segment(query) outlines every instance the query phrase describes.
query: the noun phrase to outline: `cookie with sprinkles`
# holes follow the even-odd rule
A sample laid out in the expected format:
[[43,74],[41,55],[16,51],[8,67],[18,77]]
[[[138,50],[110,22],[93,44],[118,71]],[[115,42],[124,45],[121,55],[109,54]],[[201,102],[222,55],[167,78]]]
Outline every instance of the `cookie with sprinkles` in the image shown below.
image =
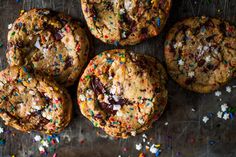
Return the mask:
[[95,127],[100,127],[108,134],[113,137],[126,138],[132,135],[134,136],[138,133],[142,132],[150,128],[153,122],[160,117],[167,103],[167,91],[165,86],[167,78],[166,72],[163,67],[155,58],[144,55],[136,54],[127,50],[121,49],[115,49],[113,50],[106,51],[96,56],[90,62],[83,74],[79,82],[77,93],[79,106],[82,114],[93,123]]
[[208,93],[214,91],[220,87],[225,84],[231,79],[233,74],[235,70],[236,56],[236,30],[234,26],[225,21],[219,19],[204,17],[197,17],[189,18],[177,23],[172,27],[167,36],[165,46],[165,57],[168,71],[172,78],[181,86],[189,90],[200,93]]
[[90,43],[87,35],[85,30],[78,21],[71,20],[71,17],[67,16],[62,13],[55,12],[47,9],[33,9],[23,13],[12,25],[8,34],[8,51],[6,55],[10,65],[26,65],[36,70],[34,71],[39,71],[52,77],[60,84],[65,86],[69,86],[73,84],[80,74],[83,67],[87,61],[89,50],[90,52]]
[[53,81],[48,79],[42,75],[36,75],[28,72],[28,70],[24,67],[13,66],[6,69],[0,72],[0,117],[4,120],[5,124],[14,128],[18,130],[26,132],[33,131],[39,131],[48,134],[57,133],[63,130],[69,123],[71,119],[72,113],[72,103],[71,99],[69,95],[65,89],[58,86],[58,84]]
[[139,43],[143,40],[156,36],[160,33],[165,24],[168,17],[171,5],[171,0],[134,0],[81,0],[82,9],[89,28],[92,34],[97,38],[101,40],[106,43],[118,45],[133,45]]

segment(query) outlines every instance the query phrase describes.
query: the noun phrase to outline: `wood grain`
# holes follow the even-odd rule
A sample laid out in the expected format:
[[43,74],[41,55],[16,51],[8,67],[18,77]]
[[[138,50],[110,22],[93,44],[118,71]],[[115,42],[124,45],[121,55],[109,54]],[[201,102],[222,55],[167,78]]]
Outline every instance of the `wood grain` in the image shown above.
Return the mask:
[[[213,117],[207,124],[202,124],[202,116],[206,115],[210,112],[216,113],[223,102],[227,102],[232,106],[236,106],[236,89],[233,90],[231,94],[227,94],[222,87],[223,95],[221,101],[212,94],[196,94],[187,91],[181,88],[170,79],[168,84],[169,94],[169,100],[167,109],[161,118],[147,134],[147,135],[153,139],[152,143],[158,143],[162,144],[162,152],[161,157],[235,157],[236,155],[236,120],[224,121]],[[69,127],[61,134],[61,143],[55,147],[59,157],[76,157],[80,156],[91,157],[117,157],[119,154],[123,156],[138,156],[139,152],[135,150],[135,144],[142,141],[141,135],[125,140],[114,140],[98,137],[96,133],[100,130],[93,127],[89,121],[82,117],[78,110],[76,103],[76,90],[74,86],[69,90],[74,100],[75,115],[73,120]],[[138,45],[124,47],[140,53],[144,53],[159,58],[163,63],[163,49],[164,37],[171,26],[177,21],[187,17],[204,15],[222,18],[236,24],[236,0],[173,0],[173,5],[169,19],[165,28],[159,36],[146,41]],[[80,19],[84,22],[80,5],[80,0],[23,0],[18,3],[14,0],[0,0],[0,41],[5,44],[0,50],[0,65],[2,69],[7,66],[5,57],[6,45],[7,26],[18,16],[21,9],[28,9],[37,7],[44,8],[50,8],[57,11],[62,11],[76,18]],[[7,157],[13,154],[19,157],[40,156],[37,149],[39,144],[33,142],[33,137],[38,133],[22,133],[1,124],[7,130],[13,131],[9,134],[0,134],[0,138],[6,139],[6,146],[0,146],[0,157]],[[94,39],[95,53],[98,53],[104,50],[114,48],[114,46],[104,44],[98,40]],[[216,144],[212,145],[209,144],[210,139],[216,141]],[[191,112],[192,107],[196,109],[196,112]],[[169,122],[168,126],[163,125],[165,122]],[[232,80],[231,85],[236,83]],[[82,139],[86,142],[81,144]],[[128,151],[123,151],[125,147]],[[47,155],[52,157],[52,154]]]

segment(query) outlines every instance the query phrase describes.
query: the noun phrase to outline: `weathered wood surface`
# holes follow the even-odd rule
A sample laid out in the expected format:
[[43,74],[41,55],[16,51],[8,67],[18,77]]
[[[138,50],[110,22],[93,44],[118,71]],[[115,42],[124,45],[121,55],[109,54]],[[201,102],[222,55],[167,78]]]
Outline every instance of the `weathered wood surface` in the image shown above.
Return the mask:
[[[222,102],[213,94],[195,94],[182,89],[171,80],[168,85],[169,91],[169,98],[168,107],[159,121],[155,123],[154,127],[146,134],[153,139],[153,143],[158,143],[162,144],[162,152],[161,157],[174,157],[178,156],[187,157],[236,157],[236,120],[224,121],[214,117],[207,124],[203,124],[202,117],[212,112],[216,114],[223,102],[227,102],[232,106],[236,106],[236,88],[229,95],[222,87]],[[135,144],[142,141],[141,135],[125,140],[113,140],[99,137],[95,134],[100,129],[95,129],[91,124],[81,116],[75,104],[75,115],[72,122],[61,135],[61,140],[60,144],[56,146],[56,151],[59,157],[73,157],[84,156],[89,157],[93,156],[104,157],[114,157],[119,155],[126,156],[138,156],[139,152],[135,148]],[[163,49],[164,37],[169,28],[177,21],[186,17],[204,15],[223,18],[236,25],[236,0],[173,0],[173,5],[167,25],[160,36],[146,41],[135,46],[127,47],[141,53],[149,54],[158,58],[163,61]],[[80,0],[22,0],[18,3],[14,0],[0,0],[0,41],[5,44],[0,50],[0,64],[1,68],[7,67],[5,58],[7,29],[8,24],[12,22],[18,16],[21,9],[28,9],[36,7],[50,8],[58,11],[62,11],[76,18],[80,18],[84,22],[80,6]],[[29,156],[39,156],[38,147],[38,143],[31,142],[36,133],[22,133],[7,127],[1,123],[5,130],[11,130],[11,133],[0,134],[0,138],[6,139],[6,146],[0,146],[0,157],[6,157],[13,154],[20,157]],[[106,45],[95,39],[95,52],[98,53],[104,50],[115,47],[111,45]],[[76,103],[75,87],[70,90]],[[208,144],[211,140],[216,141],[214,145]],[[196,113],[191,111],[192,107],[196,109]],[[163,125],[165,122],[169,122],[168,126]],[[234,80],[231,85],[236,84]],[[80,142],[84,140],[83,144]]]

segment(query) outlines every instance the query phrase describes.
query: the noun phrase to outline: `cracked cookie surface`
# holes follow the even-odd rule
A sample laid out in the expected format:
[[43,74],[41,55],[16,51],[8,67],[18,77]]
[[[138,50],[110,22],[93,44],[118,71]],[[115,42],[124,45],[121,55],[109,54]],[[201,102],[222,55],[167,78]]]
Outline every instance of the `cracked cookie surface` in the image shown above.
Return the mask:
[[34,130],[49,134],[56,133],[60,132],[67,126],[71,119],[72,113],[72,102],[70,97],[66,90],[60,87],[53,81],[47,79],[41,75],[37,75],[29,73],[25,67],[21,67],[13,66],[6,69],[0,72],[0,117],[4,120],[5,124],[14,128],[25,132]]
[[179,84],[183,87],[190,90],[201,93],[208,93],[213,91],[217,89],[221,86],[228,82],[232,77],[235,70],[236,60],[236,31],[235,27],[224,21],[218,19],[205,17],[196,17],[192,18],[189,18],[175,24],[169,32],[166,39],[165,48],[165,55],[168,71],[172,78]]
[[104,42],[117,45],[117,44],[124,45],[133,45],[138,43],[144,40],[158,35],[164,26],[168,17],[171,5],[171,0],[116,0],[81,0],[82,9],[89,28],[92,34]]
[[155,58],[139,54],[135,54],[123,49],[115,49],[113,50],[106,51],[98,55],[93,59],[90,62],[83,74],[79,82],[78,91],[77,90],[78,103],[82,114],[90,120],[94,125],[94,126],[102,128],[106,133],[113,137],[126,138],[130,136],[144,131],[151,127],[152,123],[160,117],[167,103],[167,91],[165,87],[167,78],[166,73],[163,67]]
[[83,67],[87,61],[90,46],[88,38],[84,29],[82,28],[80,23],[71,19],[71,17],[67,16],[62,13],[58,13],[47,9],[33,9],[24,13],[13,23],[11,28],[8,34],[8,51],[6,55],[10,65],[27,65],[33,68],[34,70],[42,72],[52,77],[60,84],[65,86],[69,86],[73,84],[78,77]]

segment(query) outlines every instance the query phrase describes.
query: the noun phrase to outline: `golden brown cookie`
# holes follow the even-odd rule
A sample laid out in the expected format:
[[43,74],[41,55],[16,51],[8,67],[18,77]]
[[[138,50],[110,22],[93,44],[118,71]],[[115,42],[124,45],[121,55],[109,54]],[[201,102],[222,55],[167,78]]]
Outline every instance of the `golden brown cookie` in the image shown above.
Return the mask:
[[60,84],[67,86],[72,85],[78,77],[83,67],[87,61],[90,46],[89,41],[84,29],[82,28],[80,23],[71,19],[71,17],[67,16],[62,13],[58,13],[47,9],[32,9],[22,14],[13,24],[8,34],[8,51],[6,55],[10,65],[26,65],[32,67],[35,71],[39,71],[52,77]]
[[106,43],[118,45],[133,45],[138,43],[144,40],[158,35],[164,26],[168,17],[171,5],[171,0],[109,0],[81,0],[82,9],[89,28],[92,34],[97,38],[101,40]]
[[182,21],[175,24],[169,32],[166,39],[165,48],[165,54],[166,62],[168,69],[169,73],[174,80],[183,87],[190,90],[201,93],[208,93],[213,91],[217,89],[221,86],[228,82],[228,80],[232,78],[233,72],[235,71],[236,59],[236,31],[235,27],[229,24],[228,22],[213,18],[203,17],[193,17]]
[[14,67],[9,67],[4,70],[0,72],[0,116],[5,122],[5,124],[19,130],[24,131],[30,131],[34,130],[49,134],[56,133],[60,132],[67,126],[71,119],[72,113],[72,103],[71,99],[69,95],[65,89],[60,87],[53,81],[46,78],[41,75],[30,74],[25,67],[21,67],[13,66]]
[[82,114],[92,122],[94,126],[102,128],[106,133],[113,137],[126,138],[130,136],[144,131],[151,127],[152,123],[160,117],[167,103],[167,91],[165,87],[167,78],[166,73],[163,67],[155,58],[144,55],[136,54],[123,49],[116,49],[112,50],[106,51],[98,55],[93,59],[90,62],[80,79],[77,93],[78,97],[78,103],[81,110]]

